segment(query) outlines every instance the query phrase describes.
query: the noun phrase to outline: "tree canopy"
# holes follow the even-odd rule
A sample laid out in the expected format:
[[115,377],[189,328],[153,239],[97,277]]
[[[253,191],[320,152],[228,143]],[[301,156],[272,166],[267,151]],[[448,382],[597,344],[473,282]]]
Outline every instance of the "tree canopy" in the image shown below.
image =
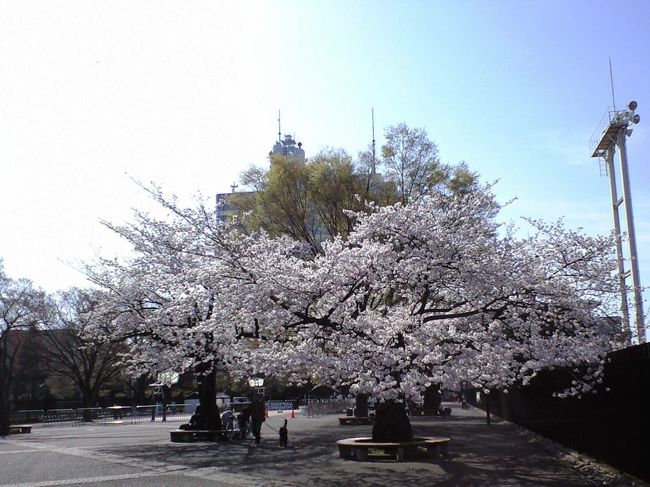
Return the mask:
[[236,231],[236,226],[216,222],[215,214],[203,207],[183,210],[154,190],[153,195],[175,215],[175,220],[164,222],[141,216],[134,225],[114,229],[131,241],[139,254],[132,263],[104,265],[94,276],[110,290],[123,336],[137,337],[132,359],[154,367],[186,368],[199,361],[243,375],[264,374],[286,376],[297,382],[309,380],[327,384],[349,386],[352,391],[373,394],[383,399],[418,398],[430,384],[457,385],[461,380],[481,388],[506,388],[529,381],[541,368],[564,367],[574,371],[576,380],[564,393],[579,394],[590,391],[598,380],[604,355],[615,345],[612,337],[599,326],[599,317],[606,316],[616,287],[612,243],[609,237],[589,237],[556,224],[533,223],[538,233],[520,240],[509,228],[500,229],[494,219],[500,208],[488,186],[478,186],[472,191],[449,195],[434,192],[388,206],[373,205],[353,215],[355,224],[346,238],[336,237],[325,242],[316,256],[301,240],[284,235],[275,236],[265,232],[247,234]]
[[91,290],[70,289],[50,298],[42,318],[43,328],[40,334],[42,338],[44,361],[49,372],[66,377],[75,384],[80,392],[85,407],[93,407],[97,405],[101,389],[122,372],[119,366],[120,354],[124,349],[124,343],[117,341],[106,341],[87,331],[92,326],[94,330],[110,330],[112,326],[111,321],[96,311],[103,298],[101,291]]
[[[601,378],[605,355],[618,344],[609,327],[602,326],[616,299],[615,263],[612,238],[587,236],[557,223],[529,222],[537,233],[520,239],[512,226],[501,226],[495,221],[500,209],[490,185],[483,185],[464,163],[454,167],[440,163],[436,147],[422,130],[401,125],[387,128],[382,164],[384,177],[369,154],[362,154],[356,164],[344,151],[325,151],[306,161],[282,157],[272,159],[270,169],[250,168],[241,180],[255,191],[230,197],[241,210],[239,217],[224,223],[210,207],[183,208],[154,187],[148,190],[172,217],[162,220],[137,212],[131,225],[109,227],[131,243],[136,255],[128,261],[104,260],[88,273],[106,292],[102,310],[114,326],[95,331],[109,340],[129,340],[128,364],[136,374],[193,370],[199,374],[202,398],[213,408],[215,374],[225,369],[236,379],[260,375],[285,377],[294,382],[344,387],[361,397],[370,394],[385,401],[386,411],[404,415],[403,408],[392,408],[396,400],[418,400],[435,386],[455,388],[462,383],[487,390],[526,384],[542,369],[560,367],[573,372],[574,380],[559,395],[579,395],[592,391]],[[411,437],[410,427],[399,434],[400,439]]]

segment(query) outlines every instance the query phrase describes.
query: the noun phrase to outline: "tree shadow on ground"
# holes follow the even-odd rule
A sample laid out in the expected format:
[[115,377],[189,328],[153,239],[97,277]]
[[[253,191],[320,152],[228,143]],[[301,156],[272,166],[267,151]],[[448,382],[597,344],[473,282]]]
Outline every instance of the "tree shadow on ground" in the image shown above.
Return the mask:
[[178,467],[179,472],[215,467],[232,474],[248,476],[252,479],[267,480],[280,485],[308,485],[329,486],[352,485],[385,486],[400,484],[410,485],[473,486],[590,486],[599,484],[552,457],[537,445],[518,433],[516,428],[505,422],[495,422],[489,427],[482,418],[471,417],[433,418],[412,418],[413,429],[415,436],[447,436],[452,438],[449,455],[441,460],[420,459],[398,463],[392,460],[362,462],[340,459],[335,441],[344,437],[370,436],[370,426],[337,426],[336,418],[331,417],[331,426],[304,431],[290,432],[288,448],[279,447],[276,433],[270,429],[279,425],[269,421],[270,428],[263,428],[264,438],[260,447],[255,447],[252,440],[235,441],[155,444],[144,448],[140,445],[102,450],[144,463],[162,463]]

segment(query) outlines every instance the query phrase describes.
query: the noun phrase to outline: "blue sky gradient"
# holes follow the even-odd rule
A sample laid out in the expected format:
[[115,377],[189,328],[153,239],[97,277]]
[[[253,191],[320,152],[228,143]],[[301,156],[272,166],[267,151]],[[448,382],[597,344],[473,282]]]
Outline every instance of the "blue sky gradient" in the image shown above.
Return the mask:
[[518,199],[504,211],[504,219],[518,220],[521,215],[552,220],[563,216],[570,226],[581,226],[591,233],[608,232],[612,226],[608,179],[600,176],[598,161],[590,157],[588,141],[611,101],[608,56],[612,59],[617,106],[622,108],[632,99],[638,100],[641,121],[628,141],[630,172],[643,283],[650,283],[650,65],[650,2],[561,1],[277,1],[269,2],[4,2],[0,8],[0,157],[2,225],[0,253],[11,276],[25,276],[49,290],[85,283],[73,266],[98,254],[120,254],[124,246],[98,223],[100,218],[118,222],[127,221],[131,208],[151,205],[131,179],[157,182],[186,201],[199,190],[206,198],[227,190],[249,164],[262,165],[277,135],[277,110],[282,109],[282,129],[303,142],[308,156],[325,147],[342,147],[355,155],[371,143],[371,108],[375,108],[376,138],[381,146],[384,126],[402,122],[427,129],[446,163],[465,161],[486,180],[499,180],[496,190],[500,200]]

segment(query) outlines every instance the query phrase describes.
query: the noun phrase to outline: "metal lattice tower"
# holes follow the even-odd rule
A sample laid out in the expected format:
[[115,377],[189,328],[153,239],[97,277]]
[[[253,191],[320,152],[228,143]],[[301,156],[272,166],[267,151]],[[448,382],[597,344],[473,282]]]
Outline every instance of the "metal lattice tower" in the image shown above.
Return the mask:
[[[629,177],[626,143],[626,139],[631,135],[632,131],[629,124],[637,124],[641,118],[635,112],[638,103],[631,101],[627,110],[609,110],[605,128],[596,132],[596,137],[592,138],[592,157],[597,157],[603,159],[605,171],[601,170],[601,174],[605,173],[609,176],[616,242],[619,281],[621,296],[621,309],[623,325],[633,336],[635,331],[639,343],[645,342],[645,327],[642,296],[638,260]],[[626,271],[623,250],[623,243],[621,223],[621,207],[624,207],[625,221],[629,245],[630,269]],[[631,290],[633,294],[635,312],[634,321],[634,328],[631,327],[627,291],[628,293],[627,280],[630,276],[632,280]],[[614,164],[614,155],[617,147],[620,155],[620,174],[623,194],[619,197]]]

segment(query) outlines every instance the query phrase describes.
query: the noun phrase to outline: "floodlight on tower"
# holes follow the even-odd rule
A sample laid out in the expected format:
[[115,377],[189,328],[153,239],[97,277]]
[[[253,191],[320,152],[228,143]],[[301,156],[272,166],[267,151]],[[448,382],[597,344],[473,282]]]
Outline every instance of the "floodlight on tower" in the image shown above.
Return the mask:
[[[597,136],[592,140],[592,157],[604,158],[607,170],[604,172],[609,176],[616,242],[619,284],[621,296],[621,310],[623,326],[631,338],[635,333],[639,344],[645,342],[645,328],[642,291],[639,274],[639,268],[632,205],[627,156],[626,139],[633,133],[630,124],[639,124],[640,116],[634,112],[638,106],[637,101],[630,101],[626,110],[610,110],[608,118],[609,122],[604,130],[595,132]],[[623,253],[623,234],[620,211],[623,206],[625,213],[625,219],[629,248],[629,270],[625,270],[626,260]],[[627,294],[628,287],[626,281],[628,277],[632,277],[632,284],[633,300],[635,308],[634,327],[631,326]],[[622,194],[619,198],[614,165],[614,152],[619,149]]]

